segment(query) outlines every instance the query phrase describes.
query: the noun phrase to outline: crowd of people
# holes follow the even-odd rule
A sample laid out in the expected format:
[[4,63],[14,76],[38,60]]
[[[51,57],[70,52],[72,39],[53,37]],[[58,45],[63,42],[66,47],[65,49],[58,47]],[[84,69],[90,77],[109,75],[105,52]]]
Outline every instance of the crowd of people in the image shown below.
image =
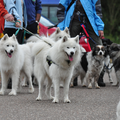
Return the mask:
[[[75,37],[77,35],[82,31],[81,24],[85,24],[87,32],[91,37],[93,40],[89,40],[89,42],[92,49],[96,44],[102,45],[102,41],[101,40],[104,36],[104,24],[102,20],[101,1],[99,0],[60,0],[59,3],[57,11],[57,16],[59,23],[57,27],[58,27],[62,30],[64,30],[67,26],[69,29],[71,37]],[[19,44],[23,44],[24,30],[21,28],[23,27],[35,34],[37,33],[37,26],[41,16],[42,7],[41,4],[41,0],[0,0],[0,23],[1,21],[0,28],[0,33],[8,34],[8,36],[11,36],[16,33],[16,32],[19,28],[19,31],[17,35],[17,39],[19,43]],[[99,86],[105,86],[105,83],[102,81],[98,81]],[[26,33],[26,38],[29,38],[31,35],[32,34]],[[77,86],[77,80],[78,79],[74,80]],[[5,18],[5,22],[4,20]]]

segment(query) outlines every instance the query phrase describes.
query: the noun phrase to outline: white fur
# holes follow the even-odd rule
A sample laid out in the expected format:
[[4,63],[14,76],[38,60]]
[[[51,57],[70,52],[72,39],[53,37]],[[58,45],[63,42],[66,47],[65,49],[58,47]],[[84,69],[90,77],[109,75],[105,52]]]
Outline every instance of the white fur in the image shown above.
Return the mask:
[[112,83],[113,83],[113,80],[111,74],[113,65],[112,60],[111,60],[109,55],[107,55],[106,59],[105,57],[105,62],[104,69],[107,74],[108,72],[109,82]]
[[[56,42],[57,41],[63,37],[64,36],[70,37],[69,30],[66,26],[65,30],[62,31],[62,29],[61,31],[59,27],[57,27],[56,31],[51,34],[52,35],[45,37],[47,36],[36,36],[38,37],[34,36],[31,36],[31,37],[27,39],[27,43],[30,42],[37,42],[41,41],[49,42],[49,40],[50,39],[46,39],[44,38],[49,38]],[[48,40],[48,41],[47,41],[47,40]]]
[[[42,85],[47,77],[48,83],[46,87],[46,94],[50,99],[53,98],[53,102],[57,103],[58,101],[59,103],[59,85],[61,80],[64,81],[64,102],[70,102],[68,95],[69,89],[69,85],[72,75],[73,70],[75,65],[79,58],[80,50],[79,42],[79,38],[78,36],[74,38],[67,38],[65,35],[63,38],[55,43],[53,47],[51,47],[43,42],[39,43],[36,44],[33,48],[33,55],[35,56],[34,67],[34,74],[36,77],[38,81],[39,87],[39,93],[37,98],[35,99],[37,100],[41,100],[42,98]],[[49,56],[55,63],[56,64],[52,63],[49,67],[47,60],[46,62],[46,57]],[[74,55],[73,56],[73,61],[71,58],[71,62],[69,64],[65,61],[69,59],[67,54],[71,55],[71,51]],[[51,94],[50,90],[52,83],[53,81],[54,87],[54,91],[55,97],[52,97]]]
[[120,120],[120,100],[117,106],[116,112],[117,118],[116,120]]
[[69,29],[66,27],[63,31],[59,29],[61,28],[57,27],[56,31],[51,34],[50,37],[52,39],[54,40],[52,41],[57,41],[61,39],[62,37],[67,36],[69,39],[70,36]]
[[[18,87],[20,74],[22,73],[26,75],[27,79],[29,82],[29,92],[32,93],[34,92],[34,88],[33,87],[31,78],[32,68],[32,64],[30,48],[26,45],[19,45],[15,36],[14,34],[12,37],[8,37],[7,33],[1,40],[0,43],[0,64],[1,72],[2,82],[2,86],[0,91],[0,95],[4,95],[7,86],[7,82],[9,78],[12,78],[12,89],[9,95],[16,95],[17,93],[17,89]],[[8,55],[6,52],[6,50],[9,54],[11,51],[11,55]]]

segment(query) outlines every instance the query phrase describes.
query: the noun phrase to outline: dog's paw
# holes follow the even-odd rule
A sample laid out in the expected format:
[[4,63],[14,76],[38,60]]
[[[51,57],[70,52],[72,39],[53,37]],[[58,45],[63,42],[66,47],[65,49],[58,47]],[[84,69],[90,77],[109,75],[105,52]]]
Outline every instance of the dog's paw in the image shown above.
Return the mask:
[[70,103],[72,102],[68,99],[66,99],[65,98],[64,103]]
[[52,102],[54,103],[58,103],[60,101],[56,98],[54,98]]
[[75,86],[72,84],[70,84],[70,87],[73,88]]
[[92,84],[91,83],[88,85],[88,89],[92,89]]
[[100,89],[100,86],[96,86],[96,89]]
[[4,95],[4,93],[1,89],[0,91],[0,95]]
[[8,94],[11,95],[12,97],[12,95],[16,96],[17,95],[16,91],[12,91]]
[[22,87],[27,87],[29,85],[26,84],[22,84]]
[[47,95],[48,99],[53,100],[55,98],[52,96],[48,96]]
[[32,87],[33,88],[29,88],[29,93],[33,93],[34,92],[34,88]]
[[36,101],[41,101],[42,99],[42,98],[38,96],[36,99]]
[[86,87],[85,83],[84,85],[83,83],[82,87]]
[[113,81],[112,78],[111,80],[110,78],[109,80],[112,85]]

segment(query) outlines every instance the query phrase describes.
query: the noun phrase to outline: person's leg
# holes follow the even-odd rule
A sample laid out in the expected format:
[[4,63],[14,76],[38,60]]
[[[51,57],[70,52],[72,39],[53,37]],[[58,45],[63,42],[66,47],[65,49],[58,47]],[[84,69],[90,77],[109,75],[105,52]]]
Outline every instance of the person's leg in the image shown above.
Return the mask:
[[82,30],[81,25],[80,27],[80,22],[74,21],[73,20],[70,30],[70,36],[72,37],[76,37],[74,36],[79,35]]
[[[9,38],[10,37],[14,34],[15,34],[18,29],[10,28],[5,28],[3,33],[5,34],[3,35],[8,34]],[[23,37],[24,31],[23,30],[19,30],[18,34],[16,36],[17,39],[19,44],[22,44],[23,42]]]
[[[70,36],[72,37],[76,37],[74,36],[79,35],[82,29],[80,25],[80,22],[74,21],[73,20],[70,31]],[[77,76],[73,81],[73,85],[76,86],[78,85],[77,80]]]
[[89,39],[89,41],[91,49],[95,46],[98,45],[102,45],[102,40],[98,37],[100,36],[97,36],[92,27],[88,20],[87,20],[86,24],[86,28],[91,39]]
[[17,38],[19,44],[23,44],[24,42],[23,38],[24,34],[24,30],[19,30],[19,31],[16,37],[17,37]]
[[[27,30],[28,30],[33,33],[36,34],[37,34],[37,25],[39,25],[35,22],[33,23],[32,24],[27,26]],[[33,34],[26,33],[26,39],[27,39]]]
[[8,34],[9,37],[11,37],[14,33],[15,35],[16,29],[12,28],[5,28],[3,32],[5,34],[3,35]]

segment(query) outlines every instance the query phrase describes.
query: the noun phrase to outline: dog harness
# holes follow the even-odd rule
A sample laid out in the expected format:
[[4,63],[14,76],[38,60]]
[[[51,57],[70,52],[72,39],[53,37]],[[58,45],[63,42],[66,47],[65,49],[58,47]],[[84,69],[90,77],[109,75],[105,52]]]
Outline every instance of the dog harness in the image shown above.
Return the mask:
[[51,60],[50,56],[47,56],[46,59],[47,62],[50,67],[52,63],[58,66],[55,62]]
[[[51,56],[47,56],[46,59],[47,62],[50,67],[52,63],[58,66],[60,66],[54,62],[50,57]],[[68,64],[69,66],[70,64],[70,60],[66,60],[66,61]]]

